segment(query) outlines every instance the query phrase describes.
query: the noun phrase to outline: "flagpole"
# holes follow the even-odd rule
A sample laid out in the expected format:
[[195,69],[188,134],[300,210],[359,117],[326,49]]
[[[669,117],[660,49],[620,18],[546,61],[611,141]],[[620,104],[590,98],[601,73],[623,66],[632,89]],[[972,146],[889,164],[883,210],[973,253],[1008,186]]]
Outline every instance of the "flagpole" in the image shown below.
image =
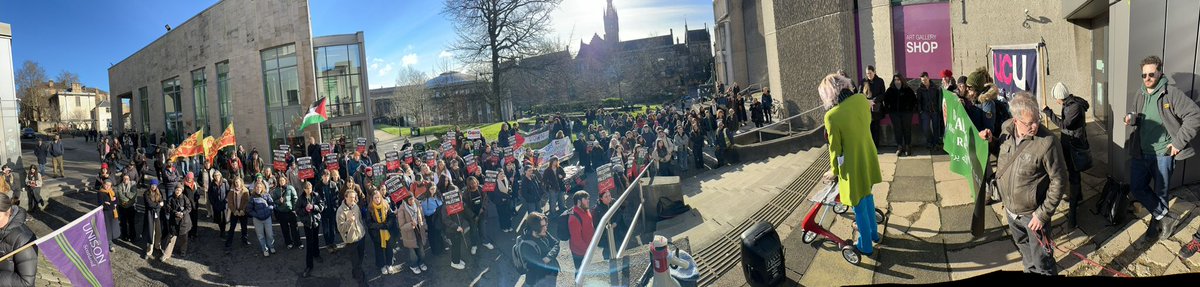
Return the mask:
[[[48,240],[52,239],[64,231],[64,228],[60,228],[44,236],[22,246],[1,257],[0,258],[0,263],[10,259],[21,252]],[[98,206],[98,207],[64,226],[71,226],[81,222],[85,219],[91,217],[94,213],[98,212],[103,208]]]

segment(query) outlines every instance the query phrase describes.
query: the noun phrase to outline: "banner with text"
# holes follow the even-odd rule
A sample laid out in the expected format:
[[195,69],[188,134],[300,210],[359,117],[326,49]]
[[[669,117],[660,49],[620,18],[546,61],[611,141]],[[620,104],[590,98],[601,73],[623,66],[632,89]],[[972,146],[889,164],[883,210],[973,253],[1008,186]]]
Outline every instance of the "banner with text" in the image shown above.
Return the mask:
[[101,207],[97,207],[83,216],[55,231],[34,241],[39,252],[61,273],[75,286],[114,286],[111,264],[110,244],[104,218]]
[[1021,91],[1027,91],[1034,94],[1040,106],[1045,105],[1039,89],[1040,71],[1038,44],[1015,46],[997,46],[991,47],[991,73],[994,78],[994,85],[998,88],[1003,90],[1005,96]]

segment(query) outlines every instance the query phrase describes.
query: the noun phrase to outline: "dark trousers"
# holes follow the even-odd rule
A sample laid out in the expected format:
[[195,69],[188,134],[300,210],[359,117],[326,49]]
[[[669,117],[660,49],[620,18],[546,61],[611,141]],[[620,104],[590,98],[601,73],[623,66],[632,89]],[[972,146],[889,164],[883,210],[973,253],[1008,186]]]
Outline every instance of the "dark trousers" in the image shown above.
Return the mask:
[[223,210],[219,211],[215,210],[213,212],[213,222],[218,226],[221,236],[223,236],[227,229],[228,221],[226,217],[226,212]]
[[457,230],[450,230],[447,234],[447,238],[449,239],[450,243],[451,263],[456,263],[462,261],[462,250],[464,246],[464,234],[456,231]]
[[295,212],[275,212],[276,219],[278,219],[282,229],[282,235],[284,239],[284,243],[290,247],[292,246],[301,244],[297,227],[297,218]]
[[897,146],[901,148],[906,148],[911,145],[912,123],[912,113],[896,112],[898,113],[891,113],[890,116]]
[[[331,246],[336,244],[341,243],[341,238],[336,229],[336,212],[327,212],[323,214],[321,222],[321,227],[325,242],[326,246]],[[326,210],[332,210],[331,208]]]
[[318,232],[318,227],[306,225],[304,229],[305,233],[306,249],[306,258],[305,256],[306,269],[311,270],[313,266],[313,259],[319,257]]
[[29,200],[29,209],[32,210],[41,206],[44,205],[45,201],[41,195],[41,187],[37,187],[35,188],[26,188],[28,194]]
[[578,275],[582,271],[580,268],[582,264],[584,257],[585,256],[581,256],[572,254],[572,258],[575,265],[574,265],[576,269],[576,273],[574,274]]
[[692,145],[692,154],[694,162],[694,168],[698,169],[706,165],[703,156],[703,146]]
[[441,223],[435,221],[433,217],[427,215],[425,218],[428,229],[428,236],[429,244],[433,254],[439,254],[443,251],[445,244],[443,237],[443,235]]
[[1076,171],[1068,170],[1068,177],[1070,185],[1070,193],[1067,198],[1069,206],[1067,214],[1067,221],[1070,226],[1077,226],[1077,206],[1082,201],[1081,180],[1080,172]]
[[348,252],[352,254],[350,259],[351,263],[351,270],[352,277],[358,280],[360,286],[368,286],[367,282],[368,280],[365,275],[362,264],[365,255],[366,247],[364,244],[364,240],[360,239],[358,242],[347,243],[347,248],[355,251],[353,252]]
[[1034,273],[1046,275],[1057,275],[1058,272],[1052,249],[1048,246],[1044,246],[1039,242],[1049,240],[1046,235],[1051,234],[1052,226],[1049,222],[1045,222],[1042,231],[1032,233],[1027,228],[1031,218],[1030,216],[1014,216],[1008,213],[1009,229],[1010,234],[1022,257],[1022,262],[1024,266],[1024,272],[1029,273]]
[[135,207],[131,205],[127,207],[118,207],[118,211],[119,217],[123,220],[120,220],[121,238],[131,242],[137,239],[136,223],[137,213]]
[[[390,238],[387,243],[381,242],[380,230],[370,229],[367,234],[371,239],[371,247],[375,254],[375,264],[377,268],[387,267],[393,264],[393,260],[394,258],[390,242]],[[389,231],[394,236],[399,236],[399,234]]]
[[248,242],[248,216],[240,216],[235,215],[231,216],[228,233],[226,235],[225,247],[229,249],[232,245],[232,242],[235,231],[235,228],[239,225],[241,225],[241,238],[243,242]]
[[[191,222],[195,223],[199,223],[198,218],[198,212],[199,208],[192,208],[188,216],[190,217]],[[195,237],[197,233],[198,228],[191,228],[188,233],[188,236],[193,237]],[[197,202],[199,201],[193,201],[193,203]]]

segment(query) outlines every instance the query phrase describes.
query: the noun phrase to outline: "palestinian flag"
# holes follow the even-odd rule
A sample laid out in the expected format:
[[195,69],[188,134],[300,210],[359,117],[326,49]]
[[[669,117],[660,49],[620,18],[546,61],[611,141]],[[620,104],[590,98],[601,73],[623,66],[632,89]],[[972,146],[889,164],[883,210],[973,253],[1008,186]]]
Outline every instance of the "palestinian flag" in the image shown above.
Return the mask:
[[224,131],[221,137],[217,139],[213,146],[213,150],[219,150],[228,147],[236,145],[236,140],[235,131],[233,123],[230,123],[228,127]]
[[301,125],[298,130],[303,130],[310,125],[317,124],[326,121],[328,117],[326,111],[326,98],[321,98],[314,102],[312,106],[304,117]]

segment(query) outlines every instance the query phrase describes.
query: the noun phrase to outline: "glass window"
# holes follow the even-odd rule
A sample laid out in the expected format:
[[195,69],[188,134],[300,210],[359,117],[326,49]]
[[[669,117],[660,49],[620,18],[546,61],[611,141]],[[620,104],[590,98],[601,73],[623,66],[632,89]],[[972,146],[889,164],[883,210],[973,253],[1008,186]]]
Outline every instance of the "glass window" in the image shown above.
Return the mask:
[[222,62],[216,64],[217,70],[217,87],[221,124],[219,128],[222,133],[227,126],[228,126],[231,121],[230,117],[231,99],[228,90],[228,62]]
[[318,98],[327,98],[328,112],[331,118],[365,113],[361,88],[361,78],[360,69],[361,62],[358,44],[348,45],[330,46],[316,48],[314,57],[324,60],[323,64],[318,64],[317,69],[323,71],[318,76],[317,82],[318,86]]
[[324,75],[339,75],[346,74],[349,64],[347,51],[345,46],[331,46],[322,48],[326,50],[327,69]]
[[267,97],[268,107],[278,107],[282,105],[282,102],[280,94],[279,78],[279,74],[277,70],[264,72],[264,82],[266,97]]
[[148,87],[142,87],[138,89],[138,95],[140,115],[141,129],[143,133],[150,133],[149,116],[149,102]]
[[279,74],[280,75],[281,87],[286,105],[300,105],[299,94],[299,85],[297,69],[293,64],[292,66],[280,69]]
[[182,111],[179,82],[177,77],[163,81],[162,84],[164,104],[164,117],[166,125],[165,131],[168,143],[178,143],[180,130],[182,127]]
[[347,46],[349,57],[350,66],[349,69],[349,73],[357,74],[361,72],[359,70],[361,65],[360,61],[359,50],[359,45],[355,44]]
[[75,97],[74,96],[75,100],[76,107],[81,107],[81,97]]
[[209,125],[207,103],[207,84],[204,67],[203,68],[192,71],[192,78],[195,113],[195,122],[197,129],[202,129],[211,134],[212,130]]
[[267,103],[268,129],[271,146],[276,146],[280,144],[297,144],[301,138],[295,129],[302,116],[299,96],[300,96],[296,53],[294,44],[287,45],[269,49],[261,52],[261,56],[264,62],[263,71],[264,99]]

